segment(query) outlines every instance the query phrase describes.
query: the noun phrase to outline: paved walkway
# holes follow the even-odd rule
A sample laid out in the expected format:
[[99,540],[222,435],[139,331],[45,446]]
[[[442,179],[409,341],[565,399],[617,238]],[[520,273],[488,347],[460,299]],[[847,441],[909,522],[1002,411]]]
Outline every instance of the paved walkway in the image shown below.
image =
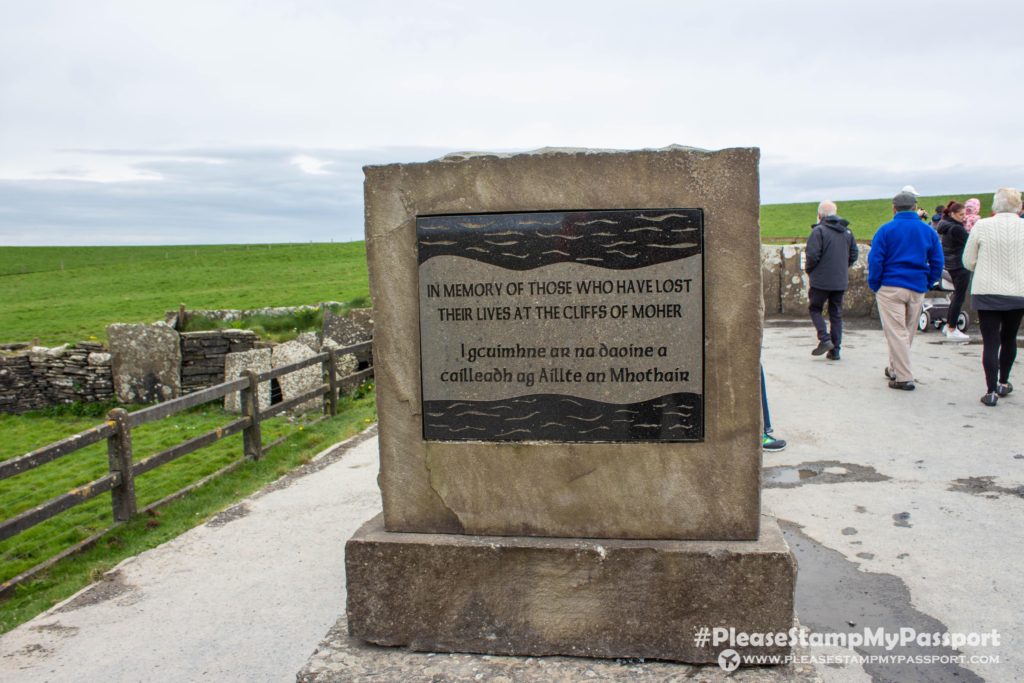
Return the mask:
[[[816,666],[825,681],[912,680],[1024,680],[1021,567],[1024,544],[1024,375],[1018,374],[1021,390],[991,409],[981,405],[980,345],[945,345],[934,331],[918,337],[913,354],[919,386],[913,393],[888,390],[881,372],[886,356],[881,331],[867,324],[849,330],[841,363],[809,356],[815,342],[808,322],[770,324],[765,333],[765,363],[770,401],[778,434],[791,442],[788,450],[765,456],[764,508],[780,518],[801,565],[797,617],[814,631],[849,630],[875,622],[968,632],[997,629],[1003,636],[1001,648],[960,648],[966,656],[999,655],[1000,664],[963,663],[962,667],[895,669],[891,666]],[[678,676],[664,665],[563,659],[545,666],[532,659],[415,655],[352,644],[336,626],[344,611],[343,547],[346,539],[381,507],[376,481],[377,441],[372,437],[325,455],[303,476],[291,476],[171,542],[122,563],[105,580],[0,638],[0,681],[293,681],[300,669],[305,680],[350,680],[356,671],[382,679],[485,680],[500,673],[521,680],[637,679],[670,681]],[[719,681],[722,672],[678,667],[679,676]],[[747,670],[729,680],[766,680],[778,677],[770,672]]]
[[307,476],[288,476],[264,491],[168,543],[123,562],[102,581],[0,638],[0,680],[69,682],[124,681],[292,681],[318,643],[344,611],[343,544],[360,525],[382,507],[376,481],[378,440],[366,437],[352,447],[325,454],[305,469]]

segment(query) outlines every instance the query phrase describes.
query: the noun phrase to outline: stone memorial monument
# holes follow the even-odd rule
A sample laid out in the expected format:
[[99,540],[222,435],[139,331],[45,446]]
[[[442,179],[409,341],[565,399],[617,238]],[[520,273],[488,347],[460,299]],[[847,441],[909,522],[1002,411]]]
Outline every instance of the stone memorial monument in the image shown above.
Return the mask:
[[[701,627],[724,626],[747,632],[784,632],[792,626],[795,563],[774,520],[760,515],[761,427],[759,372],[762,301],[757,149],[733,149],[716,152],[674,147],[633,152],[550,150],[514,155],[452,155],[429,163],[366,167],[366,235],[374,313],[383,514],[366,523],[346,545],[349,633],[372,643],[441,652],[655,658],[694,662],[715,662],[720,649],[693,639]],[[786,654],[787,646],[738,649],[741,654]]]

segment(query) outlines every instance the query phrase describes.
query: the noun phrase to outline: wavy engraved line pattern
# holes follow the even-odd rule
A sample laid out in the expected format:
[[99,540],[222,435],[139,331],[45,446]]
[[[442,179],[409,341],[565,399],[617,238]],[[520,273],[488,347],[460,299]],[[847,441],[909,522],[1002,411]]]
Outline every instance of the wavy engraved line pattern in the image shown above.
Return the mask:
[[524,271],[558,263],[575,263],[615,270],[630,270],[689,258],[702,252],[701,212],[697,210],[666,210],[663,214],[653,210],[568,211],[542,216],[530,214],[490,214],[478,218],[472,215],[423,217],[417,219],[418,259],[421,264],[436,256],[459,256],[509,270]]
[[521,421],[530,419],[535,416],[540,414],[540,411],[536,411],[524,416],[513,418],[505,418],[505,421],[508,422]]
[[[442,413],[442,417],[426,419],[424,423],[424,438],[438,440],[553,441],[574,442],[691,441],[703,439],[702,396],[692,393],[675,393],[632,404],[615,404],[559,394],[541,394],[489,401],[471,401],[473,408],[466,410],[464,401],[424,401],[424,413],[432,415]],[[462,404],[461,408],[451,408],[456,403]]]
[[654,222],[661,222],[670,218],[676,218],[687,219],[688,217],[682,214],[674,213],[670,213],[659,216],[648,216],[641,213],[637,218]]

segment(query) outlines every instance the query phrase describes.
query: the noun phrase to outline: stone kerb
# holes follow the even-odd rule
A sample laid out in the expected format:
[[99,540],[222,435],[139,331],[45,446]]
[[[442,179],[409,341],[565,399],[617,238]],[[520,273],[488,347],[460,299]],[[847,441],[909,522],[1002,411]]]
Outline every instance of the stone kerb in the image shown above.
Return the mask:
[[[223,381],[230,381],[244,375],[249,369],[259,373],[266,372],[272,369],[272,351],[268,348],[261,348],[225,354],[224,360],[224,372]],[[271,383],[267,381],[259,384],[259,407],[261,410],[271,407]],[[240,395],[238,391],[225,395],[224,402],[224,409],[229,412],[241,413]]]
[[107,333],[112,362],[114,388],[118,401],[124,403],[147,403],[170,400],[181,395],[181,352],[180,335],[172,328],[161,321],[152,325],[115,323],[107,327]]
[[[548,151],[504,157],[497,155],[450,157],[429,163],[366,167],[367,246],[375,322],[374,344],[381,450],[381,484],[386,528],[390,531],[515,535],[693,539],[754,539],[758,534],[760,491],[760,392],[758,387],[762,300],[761,284],[750,280],[750,272],[759,272],[757,149],[733,149],[714,152],[674,147],[640,152]],[[423,434],[416,216],[620,208],[650,209],[669,207],[704,209],[704,411],[707,429],[702,443],[590,443],[426,441]]]
[[[323,383],[322,367],[318,364],[281,376],[277,380],[281,389],[282,399],[286,401],[301,395],[316,388]],[[305,344],[293,340],[273,347],[271,357],[271,366],[275,368],[295,363],[318,355]],[[293,412],[304,412],[321,409],[323,405],[323,397],[316,397],[297,406]]]

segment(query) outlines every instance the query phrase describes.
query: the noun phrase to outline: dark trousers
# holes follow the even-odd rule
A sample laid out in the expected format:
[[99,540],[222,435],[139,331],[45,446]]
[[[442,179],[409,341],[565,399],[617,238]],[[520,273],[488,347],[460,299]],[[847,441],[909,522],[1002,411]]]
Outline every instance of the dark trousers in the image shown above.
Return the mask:
[[1024,313],[1024,308],[1004,311],[978,310],[979,324],[983,341],[982,363],[985,374],[988,393],[994,392],[997,382],[1006,384],[1017,353],[1016,338]]
[[764,432],[765,434],[769,434],[772,432],[772,428],[765,385],[765,378],[762,365],[760,371],[762,408],[763,412]]
[[971,272],[964,268],[953,269],[948,271],[954,286],[954,292],[951,299],[946,325],[950,327],[956,328],[958,318],[965,300],[970,281]]
[[[832,291],[817,289],[812,286],[809,290],[809,311],[811,319],[816,329],[819,342],[830,339],[836,349],[841,346],[842,332],[842,309],[845,290],[839,291]],[[827,328],[822,314],[827,302],[830,328]]]

